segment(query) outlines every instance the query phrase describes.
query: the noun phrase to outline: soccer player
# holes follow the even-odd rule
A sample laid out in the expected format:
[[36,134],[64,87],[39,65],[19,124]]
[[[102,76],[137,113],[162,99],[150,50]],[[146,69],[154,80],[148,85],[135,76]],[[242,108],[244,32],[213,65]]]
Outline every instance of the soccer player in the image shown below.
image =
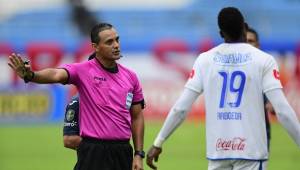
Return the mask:
[[63,134],[63,139],[64,147],[71,149],[77,150],[78,147],[81,141],[79,125],[79,100],[78,96],[74,96],[67,106],[66,108],[64,121]]
[[[77,159],[78,157],[78,148],[82,139],[80,136],[79,121],[79,100],[78,95],[75,95],[69,103],[66,108],[64,121],[63,134],[63,139],[64,147],[76,150],[77,154]],[[77,168],[77,162],[74,168],[76,170]]]
[[260,48],[259,37],[257,32],[252,28],[247,26],[246,37],[247,44],[248,43],[252,45],[257,48]]
[[[79,63],[67,64],[59,68],[48,68],[38,71],[32,71],[29,65],[24,64],[23,60],[20,55],[12,54],[9,58],[8,65],[26,82],[33,82],[41,84],[61,83],[62,84],[73,84],[77,87],[79,95],[79,107],[80,113],[79,118],[81,142],[78,148],[78,159],[75,170],[96,170],[103,169],[126,170],[139,170],[143,169],[143,160],[144,154],[143,150],[144,130],[144,118],[142,112],[144,105],[144,100],[141,86],[136,74],[133,71],[116,62],[121,56],[119,36],[116,30],[111,24],[105,23],[100,23],[93,27],[91,34],[91,42],[96,54],[95,58],[91,60]],[[132,135],[132,138],[135,152],[133,157],[133,149],[129,141]]]
[[[271,127],[269,118],[268,113],[275,114],[274,111],[274,110],[271,104],[267,99],[265,95],[264,94],[265,110],[266,127],[267,133],[268,145],[268,149],[270,149],[271,130]],[[257,48],[260,48],[259,37],[257,32],[252,28],[247,26],[246,37],[247,43],[248,43],[252,45]]]
[[279,120],[296,143],[300,148],[300,124],[294,111],[288,103],[282,91],[282,87],[279,78],[278,68],[275,59],[270,55],[254,47],[246,42],[246,28],[243,16],[237,8],[231,7],[226,7],[221,10],[218,15],[218,25],[220,29],[220,34],[225,42],[208,51],[199,55],[194,64],[190,77],[185,86],[184,91],[171,109],[163,126],[147,154],[147,164],[153,169],[158,168],[153,164],[153,160],[157,161],[159,156],[162,151],[162,145],[172,133],[184,120],[192,104],[200,94],[204,93],[206,113],[206,130],[207,158],[209,161],[208,170],[232,170],[236,169],[251,170],[258,170],[265,169],[265,165],[264,161],[268,159],[268,153],[263,94],[265,94],[273,106]]

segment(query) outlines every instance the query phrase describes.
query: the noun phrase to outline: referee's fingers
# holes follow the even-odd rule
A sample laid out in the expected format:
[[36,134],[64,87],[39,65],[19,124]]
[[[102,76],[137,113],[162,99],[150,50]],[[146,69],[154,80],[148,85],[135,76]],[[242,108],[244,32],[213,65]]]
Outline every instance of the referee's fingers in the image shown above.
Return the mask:
[[9,59],[10,65],[16,67],[17,65],[16,57],[14,53],[12,53],[9,57]]
[[18,63],[17,59],[14,53],[13,54],[9,56],[9,60],[8,64],[11,68],[17,72],[19,70],[17,69],[21,67],[18,65]]
[[16,60],[17,58],[17,63],[18,65],[22,65],[23,67],[24,63],[20,55],[20,54],[15,55],[17,56]]
[[16,70],[22,68],[24,68],[24,64],[22,59],[20,55],[18,54],[12,53],[9,57],[9,61],[8,65]]

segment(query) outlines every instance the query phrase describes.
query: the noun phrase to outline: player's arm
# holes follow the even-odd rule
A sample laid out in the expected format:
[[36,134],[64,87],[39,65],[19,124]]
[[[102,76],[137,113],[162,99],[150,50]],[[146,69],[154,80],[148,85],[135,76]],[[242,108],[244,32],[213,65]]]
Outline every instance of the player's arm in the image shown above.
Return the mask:
[[299,121],[295,112],[289,104],[282,90],[280,89],[276,89],[266,92],[265,94],[271,103],[274,108],[275,112],[280,123],[282,124],[289,134],[297,144],[300,148],[300,125]]
[[267,113],[271,113],[271,114],[275,115],[275,113],[274,109],[272,105],[269,101],[266,101],[265,106],[266,111]]
[[265,95],[264,96],[264,107],[266,111],[266,113],[270,114],[268,113],[270,113],[274,115],[275,115],[274,109],[272,105]]
[[296,114],[289,104],[282,90],[282,86],[280,81],[280,77],[277,64],[274,58],[272,57],[268,57],[264,64],[263,77],[263,88],[266,96],[271,103],[275,110],[275,112],[280,123],[282,124],[289,134],[298,145],[300,148],[300,126],[299,121],[296,115]]
[[143,101],[142,104],[133,104],[130,109],[131,116],[132,122],[132,136],[135,153],[139,153],[134,155],[133,164],[132,163],[133,169],[134,169],[138,170],[143,169],[143,162],[142,160],[144,156],[143,150],[144,136],[144,118],[142,110],[143,108]]
[[156,169],[157,167],[153,164],[153,160],[157,161],[160,153],[161,153],[162,149],[161,150],[162,145],[164,142],[176,129],[185,119],[187,115],[187,114],[191,107],[193,103],[201,93],[194,91],[187,88],[185,88],[183,92],[175,104],[171,109],[163,125],[163,126],[155,140],[153,145],[150,149],[147,154],[147,163],[152,169]]
[[193,103],[197,98],[199,95],[199,93],[195,91],[185,88],[183,92],[179,98],[173,106],[168,114],[168,115],[165,122],[164,122],[163,126],[155,140],[154,145],[154,146],[159,147],[161,147],[163,143],[175,130],[185,119],[187,115],[187,114],[191,107]]
[[78,147],[82,139],[79,135],[64,135],[63,138],[64,147],[71,149],[77,150]]
[[24,62],[20,55],[14,54],[13,52],[13,54],[9,56],[9,60],[8,65],[16,72],[19,77],[25,80],[25,82],[31,81],[32,82],[43,84],[56,83],[66,83],[68,80],[68,75],[67,71],[63,69],[49,68],[34,72],[31,69],[29,64]]

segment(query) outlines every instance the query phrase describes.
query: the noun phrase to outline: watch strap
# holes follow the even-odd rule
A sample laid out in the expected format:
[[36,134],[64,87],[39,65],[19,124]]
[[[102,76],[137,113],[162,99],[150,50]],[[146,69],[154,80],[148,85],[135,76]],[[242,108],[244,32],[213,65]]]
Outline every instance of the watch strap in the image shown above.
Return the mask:
[[138,151],[138,150],[134,152],[135,157],[137,155],[141,157],[141,158],[145,158],[145,152],[143,151]]

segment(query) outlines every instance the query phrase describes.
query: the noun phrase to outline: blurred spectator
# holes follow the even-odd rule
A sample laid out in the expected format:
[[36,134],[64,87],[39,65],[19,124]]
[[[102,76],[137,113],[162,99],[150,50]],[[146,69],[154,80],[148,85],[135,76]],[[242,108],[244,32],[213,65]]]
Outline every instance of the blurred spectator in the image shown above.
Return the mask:
[[86,36],[87,35],[89,34],[92,27],[97,24],[99,20],[88,10],[84,4],[83,0],[68,0],[69,3],[72,9],[72,18],[74,22],[82,34]]

